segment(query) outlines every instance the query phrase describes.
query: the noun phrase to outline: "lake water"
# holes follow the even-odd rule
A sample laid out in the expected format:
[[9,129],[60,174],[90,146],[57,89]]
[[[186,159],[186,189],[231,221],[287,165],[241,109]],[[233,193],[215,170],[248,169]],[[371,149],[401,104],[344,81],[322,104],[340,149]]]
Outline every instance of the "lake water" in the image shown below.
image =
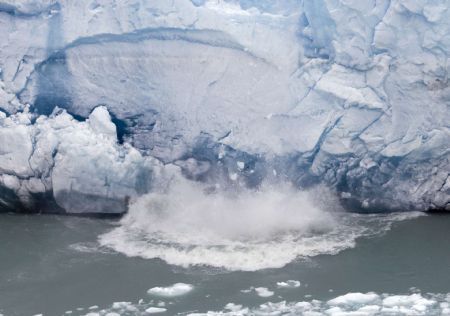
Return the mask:
[[[414,310],[419,315],[446,314],[450,289],[450,215],[404,216],[387,221],[382,215],[377,215],[365,224],[375,229],[356,238],[354,244],[330,254],[302,256],[280,268],[256,269],[252,271],[229,270],[205,265],[189,266],[169,264],[159,258],[147,259],[137,253],[125,255],[99,243],[104,235],[121,227],[119,220],[48,215],[17,215],[1,214],[0,219],[0,313],[6,316],[53,315],[148,315],[152,312],[161,312],[161,316],[216,311],[229,315],[294,315],[311,314],[338,315],[336,307],[345,310],[347,303],[368,312],[378,310],[377,315],[390,311],[390,315]],[[178,296],[163,297],[147,292],[150,288],[170,286],[177,283],[193,285],[193,290]],[[325,303],[329,300],[350,292],[374,292],[373,297],[344,297],[351,302]],[[297,280],[286,287],[276,282]],[[276,304],[259,306],[269,301]],[[393,296],[401,294],[410,295],[406,297]]]

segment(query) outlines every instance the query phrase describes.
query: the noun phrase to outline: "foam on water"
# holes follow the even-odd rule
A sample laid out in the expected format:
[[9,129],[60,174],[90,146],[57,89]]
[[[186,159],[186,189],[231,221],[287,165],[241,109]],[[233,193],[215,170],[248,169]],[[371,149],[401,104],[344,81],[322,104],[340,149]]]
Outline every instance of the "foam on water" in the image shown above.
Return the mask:
[[306,192],[295,189],[285,184],[265,185],[256,190],[244,189],[235,192],[213,190],[200,183],[179,179],[166,192],[154,192],[140,198],[131,205],[128,214],[123,218],[118,227],[99,237],[100,244],[129,256],[137,256],[145,258],[160,258],[170,264],[185,267],[203,265],[231,270],[241,270],[252,271],[267,268],[277,268],[282,267],[298,258],[326,254],[334,254],[346,248],[354,247],[356,238],[387,230],[391,222],[414,216],[418,214],[362,215],[350,214],[336,208],[339,203],[324,188]]

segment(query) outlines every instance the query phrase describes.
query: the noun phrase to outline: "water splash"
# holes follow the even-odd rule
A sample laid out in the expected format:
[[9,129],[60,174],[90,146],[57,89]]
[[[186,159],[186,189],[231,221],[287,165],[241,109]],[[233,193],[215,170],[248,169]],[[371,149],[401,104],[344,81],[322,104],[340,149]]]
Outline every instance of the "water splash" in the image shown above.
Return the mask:
[[203,184],[182,179],[177,179],[166,192],[154,192],[141,197],[130,206],[129,213],[124,217],[119,227],[99,237],[101,245],[111,248],[128,256],[137,256],[150,259],[159,258],[170,264],[186,267],[199,265],[234,270],[252,271],[267,268],[279,268],[299,258],[324,254],[334,254],[346,248],[354,247],[356,238],[368,234],[385,230],[390,227],[386,224],[396,219],[394,215],[376,216],[351,214],[344,212],[337,207],[338,203],[329,192],[322,188],[309,191],[300,191],[286,184],[266,184],[255,190],[244,188],[238,192],[211,190]]

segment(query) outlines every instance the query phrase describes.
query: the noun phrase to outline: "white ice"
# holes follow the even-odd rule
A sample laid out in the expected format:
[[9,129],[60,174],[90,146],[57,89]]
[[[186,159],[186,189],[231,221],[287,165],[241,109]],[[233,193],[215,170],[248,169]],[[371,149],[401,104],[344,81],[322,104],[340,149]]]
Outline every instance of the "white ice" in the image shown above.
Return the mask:
[[[328,301],[323,301],[315,299],[309,301],[289,302],[285,301],[273,302],[268,302],[252,308],[243,306],[239,304],[229,303],[224,306],[222,310],[203,312],[183,312],[174,315],[205,316],[241,316],[264,315],[294,315],[327,316],[390,316],[394,315],[399,316],[437,316],[450,315],[450,294],[427,294],[415,293],[403,295],[382,294],[370,293],[347,293]],[[89,313],[84,316],[107,316],[127,315],[144,316],[156,310],[146,304],[121,303],[121,306],[117,305],[94,313]],[[166,310],[170,313],[170,309]]]
[[263,297],[270,297],[274,295],[274,292],[269,290],[268,288],[262,287],[258,287],[254,289],[258,296]]
[[177,283],[170,286],[164,287],[155,287],[148,290],[147,293],[151,295],[165,297],[172,297],[184,295],[192,291],[194,287],[192,285],[183,283]]
[[[115,200],[111,204],[95,199],[102,212],[124,211],[123,202],[126,196],[140,195],[149,188],[141,183],[142,173],[134,173],[127,167],[137,164],[112,153],[114,145],[85,145],[87,139],[113,139],[115,128],[103,111],[91,111],[103,104],[116,117],[130,124],[126,150],[133,151],[132,144],[143,153],[169,163],[189,159],[207,159],[209,164],[224,161],[212,155],[202,141],[206,136],[213,144],[226,145],[266,162],[289,161],[279,173],[303,184],[302,179],[317,179],[350,195],[349,199],[370,210],[445,209],[450,207],[449,153],[450,127],[448,60],[450,45],[450,12],[447,1],[374,0],[268,1],[206,0],[142,1],[122,0],[90,1],[60,1],[6,0],[0,7],[0,34],[7,34],[0,44],[0,185],[12,190],[22,205],[32,204],[36,192],[55,192],[57,203],[68,212],[77,212],[74,201],[91,190],[95,196]],[[39,106],[61,106],[84,118],[90,117],[90,123],[44,117],[34,123],[26,113],[27,104]],[[248,164],[239,157],[227,166],[232,181],[239,182]],[[66,178],[77,178],[72,191],[67,192]],[[57,151],[56,164],[51,154],[59,143],[63,148]],[[49,175],[54,172],[60,180],[53,185]],[[104,179],[108,169],[113,170],[113,179]],[[83,205],[78,212],[92,212],[91,208]],[[98,162],[87,169],[88,160]],[[88,124],[92,134],[84,131]],[[83,162],[73,164],[75,157]],[[67,127],[61,137],[61,127]]]
[[300,281],[294,280],[289,280],[287,281],[277,282],[277,287],[280,288],[296,288],[300,287],[301,283]]
[[166,308],[154,307],[150,307],[146,309],[145,312],[149,314],[153,314],[166,312],[167,310]]

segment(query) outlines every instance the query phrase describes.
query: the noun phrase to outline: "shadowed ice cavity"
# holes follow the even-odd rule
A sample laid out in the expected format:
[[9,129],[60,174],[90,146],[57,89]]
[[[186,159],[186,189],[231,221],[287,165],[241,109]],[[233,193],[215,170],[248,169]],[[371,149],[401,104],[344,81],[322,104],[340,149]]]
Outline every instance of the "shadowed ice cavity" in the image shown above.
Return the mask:
[[70,85],[70,73],[67,64],[65,51],[61,49],[64,45],[63,20],[60,5],[56,3],[55,9],[51,11],[51,15],[48,21],[49,25],[49,30],[47,40],[47,58],[44,62],[37,66],[37,95],[34,103],[34,107],[39,114],[50,115],[56,106],[67,109],[71,106]]

